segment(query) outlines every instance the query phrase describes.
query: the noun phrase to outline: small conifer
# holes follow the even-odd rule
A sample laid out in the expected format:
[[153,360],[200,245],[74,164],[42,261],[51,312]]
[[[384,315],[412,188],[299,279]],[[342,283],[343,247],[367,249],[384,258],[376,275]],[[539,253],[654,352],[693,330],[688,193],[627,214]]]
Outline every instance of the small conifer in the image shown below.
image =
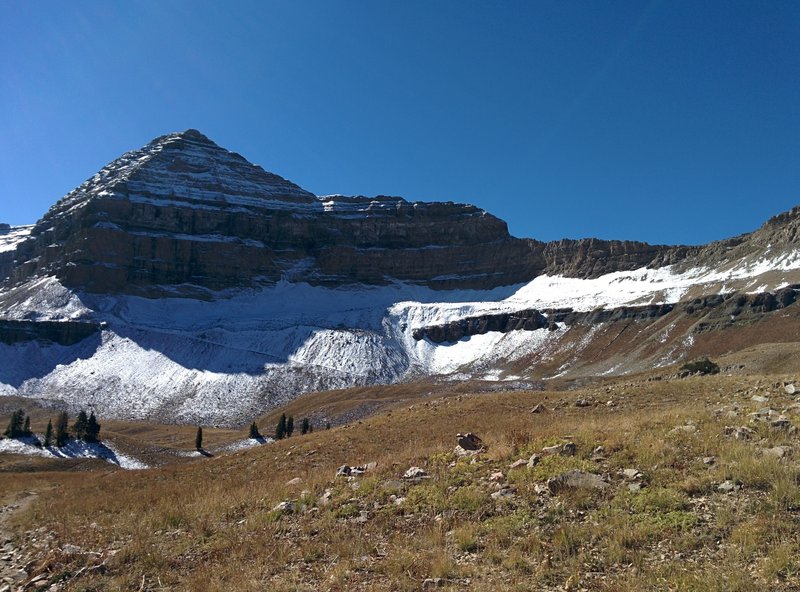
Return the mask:
[[48,420],[48,423],[46,428],[45,435],[44,446],[49,448],[52,444],[53,435],[53,431],[52,420]]
[[22,430],[22,435],[27,436],[31,436],[32,434],[30,417],[27,415],[25,415],[23,431]]
[[18,410],[12,413],[9,423],[4,433],[4,435],[10,438],[16,438],[23,435],[24,423],[24,419],[25,415],[23,410]]
[[275,434],[275,439],[278,440],[283,439],[286,435],[287,426],[287,422],[286,415],[282,414],[280,418],[276,427]]
[[294,429],[294,425],[293,416],[289,416],[286,423],[286,436],[290,438],[292,434]]
[[73,426],[73,435],[76,439],[85,440],[86,438],[88,423],[88,417],[85,411],[81,409]]
[[95,416],[94,412],[92,411],[87,421],[86,427],[86,431],[84,439],[87,442],[91,443],[95,443],[100,441],[99,435],[101,427]]
[[306,417],[307,418],[303,418],[301,425],[301,435],[303,435],[307,434],[310,430],[310,423],[308,418]]
[[202,427],[198,426],[195,439],[195,447],[198,451],[202,449],[202,445],[203,437]]
[[66,411],[62,411],[58,417],[56,427],[56,447],[63,447],[67,442],[69,438],[68,423],[68,415]]
[[256,422],[255,421],[251,423],[249,430],[249,438],[252,439],[259,439],[262,437],[260,433]]

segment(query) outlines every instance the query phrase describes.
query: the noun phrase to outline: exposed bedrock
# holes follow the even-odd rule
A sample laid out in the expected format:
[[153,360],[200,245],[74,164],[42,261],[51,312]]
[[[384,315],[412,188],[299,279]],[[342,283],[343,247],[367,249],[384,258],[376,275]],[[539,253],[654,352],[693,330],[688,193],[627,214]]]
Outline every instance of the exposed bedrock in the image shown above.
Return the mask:
[[34,321],[0,320],[0,343],[11,344],[29,341],[36,341],[48,343],[55,343],[61,345],[73,345],[98,332],[100,328],[98,324],[88,322],[68,321]]
[[549,243],[509,236],[505,222],[474,206],[454,203],[411,203],[397,197],[318,197],[222,148],[198,132],[191,130],[158,138],[141,149],[122,155],[54,205],[13,253],[0,257],[0,274],[14,284],[36,275],[55,275],[67,286],[102,293],[125,292],[158,296],[188,284],[214,290],[271,283],[284,279],[327,285],[382,284],[398,280],[426,285],[438,289],[484,289],[525,282],[543,273],[587,277],[680,259],[685,254],[681,248],[654,246],[634,241],[566,240]]
[[790,306],[797,301],[800,283],[777,291],[751,294],[739,294],[713,295],[675,304],[664,304],[620,307],[581,312],[568,309],[550,309],[542,311],[531,309],[507,313],[490,314],[464,318],[444,324],[413,328],[412,337],[417,340],[426,339],[435,343],[455,342],[465,337],[495,331],[505,333],[516,330],[535,330],[547,327],[553,330],[558,322],[567,325],[586,325],[627,320],[636,321],[657,319],[674,311],[696,316],[709,316],[696,326],[695,331],[704,331],[732,321],[743,321]]

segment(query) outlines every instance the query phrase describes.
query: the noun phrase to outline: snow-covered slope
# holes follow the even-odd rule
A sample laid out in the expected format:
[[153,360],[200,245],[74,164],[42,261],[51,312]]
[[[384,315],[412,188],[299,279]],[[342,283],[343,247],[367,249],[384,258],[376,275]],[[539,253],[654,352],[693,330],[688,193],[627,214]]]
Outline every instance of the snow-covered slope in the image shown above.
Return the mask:
[[404,380],[427,375],[509,380],[526,376],[508,370],[520,360],[541,359],[564,349],[577,347],[571,334],[576,330],[562,324],[533,331],[489,332],[446,344],[414,339],[413,330],[475,316],[532,309],[588,311],[634,305],[674,303],[692,294],[777,289],[800,279],[800,256],[735,265],[724,271],[695,268],[678,274],[668,267],[609,274],[593,279],[541,276],[526,284],[486,291],[439,291],[408,284],[330,288],[283,281],[270,288],[227,290],[206,301],[187,298],[146,299],[134,296],[75,293],[49,277],[18,288],[16,297],[0,301],[3,317],[22,319],[85,319],[103,325],[98,334],[72,346],[27,342],[0,346],[0,393],[55,399],[76,406],[92,405],[106,416],[224,424],[243,422],[267,408],[287,401],[301,392]]
[[0,232],[0,253],[9,252],[14,250],[18,244],[25,240],[29,236],[32,229],[33,229],[33,225],[10,227],[7,232]]

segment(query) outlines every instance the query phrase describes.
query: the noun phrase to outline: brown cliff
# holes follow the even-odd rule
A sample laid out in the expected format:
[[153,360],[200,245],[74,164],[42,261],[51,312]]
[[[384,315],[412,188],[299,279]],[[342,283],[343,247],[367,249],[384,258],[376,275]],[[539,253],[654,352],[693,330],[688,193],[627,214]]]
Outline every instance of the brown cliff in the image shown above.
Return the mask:
[[191,130],[158,138],[141,149],[122,155],[57,203],[35,226],[29,239],[0,261],[0,273],[14,283],[36,275],[55,275],[67,286],[103,293],[126,292],[154,296],[274,283],[282,279],[328,285],[401,281],[423,284],[438,289],[476,288],[485,289],[528,281],[543,273],[592,278],[612,271],[627,270],[683,257],[681,249],[628,241],[566,240],[550,243],[511,237],[503,221],[474,206],[452,203],[412,203],[396,197],[318,197],[218,146],[198,132]]

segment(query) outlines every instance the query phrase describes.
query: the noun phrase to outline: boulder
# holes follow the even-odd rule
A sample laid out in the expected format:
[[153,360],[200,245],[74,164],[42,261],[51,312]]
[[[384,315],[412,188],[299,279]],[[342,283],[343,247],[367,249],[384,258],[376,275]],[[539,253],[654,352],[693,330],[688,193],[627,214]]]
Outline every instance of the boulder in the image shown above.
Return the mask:
[[642,477],[642,473],[638,470],[633,468],[627,468],[622,471],[622,476],[627,480],[632,481],[640,479]]
[[568,442],[562,445],[555,445],[542,448],[542,454],[548,456],[552,455],[569,456],[574,456],[577,449],[575,444],[571,442]]
[[761,449],[764,456],[780,459],[790,456],[792,452],[792,448],[788,446],[776,446],[774,447]]
[[273,512],[277,512],[283,514],[291,514],[295,512],[296,508],[294,502],[290,501],[282,501],[273,508]]
[[789,429],[792,425],[788,418],[783,415],[781,415],[771,421],[770,422],[770,426],[777,429]]
[[717,486],[717,490],[723,493],[731,493],[737,490],[741,489],[741,485],[731,480],[727,480]]
[[732,436],[734,439],[744,441],[749,440],[756,434],[753,430],[747,427],[743,426],[726,426],[724,429],[724,434],[727,436]]
[[476,434],[469,432],[471,433],[464,434],[458,433],[456,436],[458,446],[465,450],[471,451],[486,450],[488,448]]
[[370,470],[372,470],[376,467],[376,463],[372,462],[364,465],[356,466],[343,465],[338,468],[336,474],[337,477],[353,477],[361,475]]
[[491,498],[495,500],[504,499],[514,497],[516,490],[511,487],[505,487],[491,494]]
[[403,478],[407,480],[417,480],[425,478],[429,478],[429,476],[425,470],[419,467],[412,466],[403,474]]
[[685,425],[677,426],[670,430],[669,435],[676,435],[682,433],[689,434],[693,434],[697,432],[697,426],[690,424]]
[[575,490],[603,490],[609,488],[609,483],[598,475],[578,470],[572,470],[547,480],[547,487],[552,494],[556,494],[564,491]]

